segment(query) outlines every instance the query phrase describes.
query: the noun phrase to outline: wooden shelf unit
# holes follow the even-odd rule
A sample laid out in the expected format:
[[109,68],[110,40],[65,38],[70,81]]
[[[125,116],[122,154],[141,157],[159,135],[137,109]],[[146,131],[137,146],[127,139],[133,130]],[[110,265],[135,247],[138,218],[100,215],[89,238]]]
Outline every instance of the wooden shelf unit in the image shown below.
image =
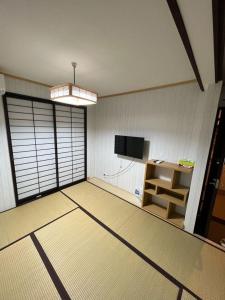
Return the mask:
[[[150,160],[146,164],[145,176],[143,197],[142,201],[142,205],[143,209],[164,219],[174,224],[179,227],[183,228],[184,216],[180,214],[175,211],[176,206],[186,207],[189,191],[189,187],[186,187],[179,184],[179,178],[181,173],[190,174],[192,173],[193,169],[182,167],[177,164],[166,162],[160,163],[162,164],[157,164]],[[163,168],[170,169],[172,174],[170,181],[165,180],[155,177],[155,168]],[[160,205],[152,202],[152,196],[156,197],[165,203],[165,206]]]

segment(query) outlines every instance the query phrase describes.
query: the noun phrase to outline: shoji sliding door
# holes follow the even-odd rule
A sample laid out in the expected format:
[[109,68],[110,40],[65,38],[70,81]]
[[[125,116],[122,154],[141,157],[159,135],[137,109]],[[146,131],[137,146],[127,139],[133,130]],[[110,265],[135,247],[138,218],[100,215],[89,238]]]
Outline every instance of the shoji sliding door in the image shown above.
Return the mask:
[[56,117],[57,139],[58,165],[59,183],[59,187],[81,180],[86,177],[86,170],[85,166],[86,154],[86,147],[85,142],[86,144],[85,112],[83,108],[72,107],[60,105],[56,105]]
[[26,96],[7,93],[4,99],[5,112],[11,162],[16,200],[18,204],[52,192],[69,185],[86,179],[86,113],[85,108],[79,108],[61,105],[56,105],[50,101]]

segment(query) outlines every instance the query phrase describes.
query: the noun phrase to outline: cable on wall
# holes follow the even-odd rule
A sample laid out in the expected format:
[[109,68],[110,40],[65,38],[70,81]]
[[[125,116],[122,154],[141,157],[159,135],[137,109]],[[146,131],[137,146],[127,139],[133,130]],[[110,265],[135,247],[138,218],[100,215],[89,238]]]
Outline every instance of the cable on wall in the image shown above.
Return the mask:
[[127,166],[123,169],[115,173],[109,174],[104,173],[104,177],[113,177],[111,178],[117,177],[121,175],[123,175],[129,171],[135,164],[134,158],[128,165],[129,166]]

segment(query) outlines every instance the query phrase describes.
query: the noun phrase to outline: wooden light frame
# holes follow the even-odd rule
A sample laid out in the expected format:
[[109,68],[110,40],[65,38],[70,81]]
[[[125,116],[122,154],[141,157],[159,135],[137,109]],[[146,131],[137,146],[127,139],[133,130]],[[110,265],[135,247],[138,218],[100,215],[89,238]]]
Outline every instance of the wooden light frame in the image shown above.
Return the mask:
[[58,102],[74,105],[81,106],[92,105],[97,103],[97,93],[94,92],[86,89],[84,89],[71,83],[65,83],[67,84],[63,84],[55,86],[51,88],[50,89],[50,96],[51,100]]
[[75,84],[75,71],[77,66],[77,62],[72,62],[73,71],[74,77],[74,83],[67,83],[55,86],[51,88],[50,89],[50,96],[51,100],[62,103],[71,105],[80,106],[85,106],[92,105],[97,103],[97,93],[94,92],[80,87],[76,85]]

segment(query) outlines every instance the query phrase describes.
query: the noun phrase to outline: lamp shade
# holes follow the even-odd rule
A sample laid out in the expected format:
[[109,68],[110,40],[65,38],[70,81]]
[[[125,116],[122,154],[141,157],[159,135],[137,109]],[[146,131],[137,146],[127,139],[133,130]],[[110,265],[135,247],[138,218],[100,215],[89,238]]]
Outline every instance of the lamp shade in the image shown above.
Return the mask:
[[92,105],[97,103],[97,93],[87,90],[81,88],[70,83],[69,83],[61,85],[55,86],[50,89],[50,96],[51,100],[67,104],[78,106],[83,106]]

